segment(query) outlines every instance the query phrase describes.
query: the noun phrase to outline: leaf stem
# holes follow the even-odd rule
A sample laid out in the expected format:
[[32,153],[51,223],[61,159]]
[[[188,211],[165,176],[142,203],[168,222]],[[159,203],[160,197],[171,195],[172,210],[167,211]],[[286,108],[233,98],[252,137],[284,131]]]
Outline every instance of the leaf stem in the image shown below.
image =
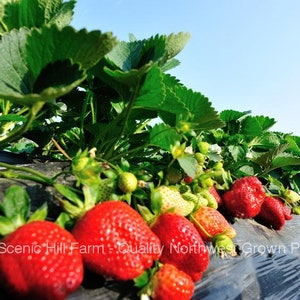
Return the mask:
[[127,106],[125,111],[119,115],[119,121],[122,122],[122,130],[120,130],[119,134],[115,137],[112,143],[111,143],[106,147],[107,153],[104,151],[105,155],[104,153],[106,159],[111,158],[115,149],[115,147],[120,138],[125,134],[127,122],[128,122],[131,110],[139,93],[140,87],[140,82],[139,80],[132,95],[128,105]]
[[17,130],[13,132],[0,142],[0,147],[2,147],[6,144],[12,141],[16,140],[24,134],[30,127],[36,116],[43,106],[45,102],[41,101],[37,101],[39,102],[34,103],[30,108],[28,117],[26,121],[23,126],[22,126]]
[[50,185],[52,186],[55,183],[54,180],[37,171],[30,168],[17,166],[11,165],[6,163],[0,162],[0,167],[3,167],[9,170],[13,170],[28,173],[33,175],[31,175],[21,174],[8,171],[1,172],[1,177],[8,178],[22,179],[31,180],[40,183]]

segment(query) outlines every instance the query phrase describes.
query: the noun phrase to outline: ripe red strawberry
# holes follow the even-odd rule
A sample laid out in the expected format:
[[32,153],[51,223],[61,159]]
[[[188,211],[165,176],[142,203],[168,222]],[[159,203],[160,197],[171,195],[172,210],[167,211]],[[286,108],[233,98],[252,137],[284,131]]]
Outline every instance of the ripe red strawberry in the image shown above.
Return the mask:
[[209,207],[200,207],[196,212],[192,214],[191,222],[192,221],[201,236],[203,240],[208,242],[212,241],[215,235],[224,233],[226,235],[230,238],[234,238],[236,236],[236,232],[234,228],[230,225],[223,215],[217,210],[213,208]]
[[172,299],[183,300],[188,300],[192,298],[194,291],[195,286],[193,281],[189,275],[182,271],[177,269],[174,265],[170,264],[165,264],[156,272],[151,281],[151,286],[152,290],[151,297],[154,300],[168,300]]
[[226,210],[231,216],[239,218],[252,218],[256,216],[259,212],[266,196],[264,188],[262,184],[257,177],[253,176],[248,176],[236,180],[233,184],[230,190],[225,192],[223,195],[223,200]]
[[207,269],[209,262],[209,255],[208,250],[197,230],[187,218],[173,213],[164,213],[159,216],[151,227],[152,231],[158,236],[161,241],[163,249],[160,259],[161,263],[169,263],[174,265],[179,269],[190,275],[193,281],[197,281],[201,279],[203,272]]
[[7,292],[12,297],[24,299],[34,299],[59,300],[65,299],[67,295],[71,293],[77,289],[81,283],[83,278],[83,266],[82,257],[77,246],[77,243],[70,233],[53,222],[45,221],[33,221],[20,227],[15,231],[7,236],[1,241],[0,268],[0,284]]
[[281,199],[274,197],[266,196],[264,202],[262,205],[259,213],[255,218],[255,220],[262,224],[272,228],[276,230],[281,230],[284,225],[286,220],[288,220],[292,219],[291,210],[289,207],[287,207]]
[[73,229],[73,235],[79,243],[80,247],[87,250],[82,252],[84,263],[87,269],[91,271],[107,277],[111,277],[118,280],[130,280],[142,274],[144,270],[152,266],[154,260],[158,258],[160,254],[161,246],[159,239],[151,230],[146,222],[136,210],[126,203],[121,201],[107,201],[97,205],[87,212],[82,218],[78,220]]

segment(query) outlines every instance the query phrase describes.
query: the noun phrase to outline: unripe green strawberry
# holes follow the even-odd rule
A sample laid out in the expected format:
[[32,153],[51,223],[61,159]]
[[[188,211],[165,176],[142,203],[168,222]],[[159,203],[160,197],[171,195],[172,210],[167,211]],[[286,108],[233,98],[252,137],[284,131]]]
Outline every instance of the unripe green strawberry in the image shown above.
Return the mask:
[[209,188],[214,185],[214,182],[212,178],[211,177],[207,177],[209,178],[200,179],[200,183],[203,188]]
[[182,196],[178,190],[169,186],[162,185],[153,191],[153,193],[157,193],[160,195],[161,199],[161,213],[168,212],[174,212],[174,213],[182,216],[186,216],[192,212],[194,208],[194,203],[191,201],[186,201]]
[[198,144],[199,151],[203,154],[204,154],[204,155],[208,153],[210,145],[208,142],[200,141]]
[[205,155],[199,152],[196,152],[195,155],[195,157],[197,161],[199,164],[203,164],[205,161]]
[[125,193],[130,193],[134,191],[137,187],[138,181],[136,177],[133,173],[129,172],[123,172],[119,175],[118,180],[118,186],[121,191]]
[[98,202],[102,202],[111,199],[112,192],[113,194],[115,190],[115,180],[111,178],[104,178],[106,179],[101,179],[99,186],[99,193]]
[[151,298],[154,300],[168,300],[173,299],[188,300],[192,298],[194,291],[195,285],[193,281],[189,275],[175,267],[174,265],[166,263],[156,272],[151,280]]
[[223,163],[219,161],[220,162],[216,162],[213,167],[213,170],[218,171],[224,170],[223,169]]

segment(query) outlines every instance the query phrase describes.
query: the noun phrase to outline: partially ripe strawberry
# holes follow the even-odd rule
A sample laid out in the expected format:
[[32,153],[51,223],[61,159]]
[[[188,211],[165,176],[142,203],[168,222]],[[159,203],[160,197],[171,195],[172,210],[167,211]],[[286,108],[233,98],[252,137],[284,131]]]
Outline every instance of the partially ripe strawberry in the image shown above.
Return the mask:
[[226,211],[233,217],[241,218],[246,219],[255,217],[259,212],[266,196],[264,188],[262,184],[257,177],[253,176],[248,176],[236,180],[233,184],[230,190],[225,192],[222,196]]
[[152,192],[152,201],[156,201],[154,199],[154,194],[159,195],[159,196],[161,200],[161,205],[160,209],[161,213],[169,212],[173,212],[177,214],[182,216],[186,216],[192,212],[194,208],[194,202],[185,200],[177,189],[169,186],[164,185],[162,185],[153,191]]
[[75,225],[72,232],[78,242],[80,247],[87,250],[82,252],[84,263],[87,269],[98,274],[118,280],[130,280],[142,274],[148,268],[152,266],[154,260],[158,259],[160,254],[161,244],[159,239],[151,230],[146,222],[136,210],[126,203],[121,201],[107,201],[97,205],[87,212]]
[[192,214],[191,221],[195,226],[201,236],[203,240],[208,242],[212,241],[215,235],[224,233],[226,235],[230,238],[234,238],[236,236],[236,232],[234,228],[230,225],[223,215],[217,210],[213,208],[209,207],[200,207],[196,212]]
[[284,225],[285,225],[285,221],[288,220],[292,219],[291,210],[289,207],[287,207],[281,199],[274,197],[267,196],[265,199],[263,204],[259,213],[255,218],[255,220],[264,225],[272,228],[276,230],[281,230]]
[[179,269],[187,273],[195,282],[200,280],[204,271],[207,269],[209,262],[209,255],[208,250],[197,230],[187,218],[173,213],[164,213],[159,216],[151,227],[152,231],[158,236],[162,244],[162,253],[160,258],[159,258],[162,263],[169,263],[174,265]]
[[222,206],[223,202],[223,201],[217,190],[214,185],[209,188],[209,192],[215,199],[218,205],[218,207]]
[[151,281],[151,286],[152,290],[151,297],[154,300],[168,300],[172,299],[181,300],[188,300],[192,298],[194,291],[195,286],[193,281],[189,275],[182,271],[177,269],[174,265],[170,264],[165,264],[156,272]]
[[0,286],[4,288],[11,297],[26,299],[63,300],[80,286],[83,278],[83,266],[82,257],[79,251],[77,243],[71,233],[60,227],[55,223],[47,221],[33,221],[20,227],[15,231],[4,238],[0,243],[2,251],[0,257]]

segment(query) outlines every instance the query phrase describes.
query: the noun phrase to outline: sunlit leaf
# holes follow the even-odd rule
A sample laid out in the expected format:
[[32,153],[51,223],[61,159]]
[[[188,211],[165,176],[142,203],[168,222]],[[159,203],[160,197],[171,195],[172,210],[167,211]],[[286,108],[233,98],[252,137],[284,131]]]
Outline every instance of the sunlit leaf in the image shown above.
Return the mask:
[[3,35],[0,45],[0,97],[9,100],[26,105],[31,105],[36,102],[45,102],[50,101],[69,92],[77,86],[86,78],[85,70],[93,65],[107,53],[115,45],[115,39],[109,34],[103,34],[99,31],[93,31],[88,33],[86,30],[76,31],[71,27],[66,27],[61,30],[54,26],[37,29],[30,29],[22,28]]
[[158,124],[153,127],[153,128],[150,133],[150,144],[156,146],[160,147],[165,150],[169,151],[171,147],[171,146],[175,144],[181,140],[181,136],[179,135],[175,129],[168,125],[164,124]]
[[13,29],[19,29],[22,27],[32,28],[33,27],[40,27],[46,24],[55,24],[61,28],[68,25],[71,21],[73,15],[73,11],[75,3],[76,2],[72,0],[67,2],[63,2],[62,0],[22,0],[18,1],[3,1],[0,5],[0,17],[2,21],[3,30],[0,26],[0,32],[10,31]]

